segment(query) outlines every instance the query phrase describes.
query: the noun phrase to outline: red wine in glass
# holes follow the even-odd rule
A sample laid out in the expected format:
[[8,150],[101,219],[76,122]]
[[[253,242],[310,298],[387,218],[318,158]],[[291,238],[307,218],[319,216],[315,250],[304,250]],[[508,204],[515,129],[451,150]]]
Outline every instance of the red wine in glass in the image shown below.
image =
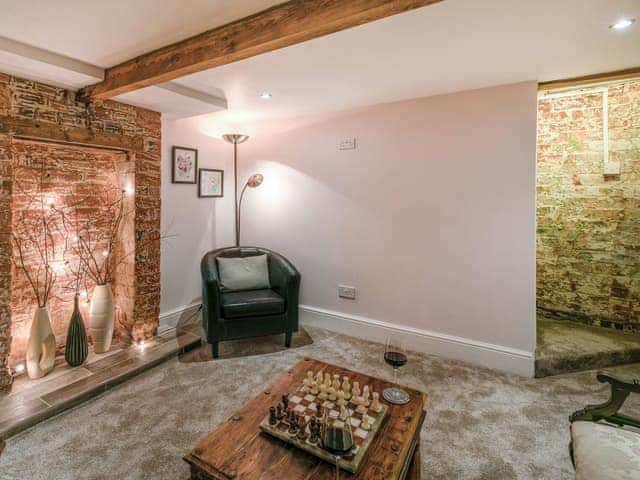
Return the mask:
[[407,357],[404,353],[395,351],[387,351],[384,355],[385,362],[395,369],[399,368],[405,365],[408,361]]
[[[399,368],[403,367],[408,362],[408,358],[405,352],[404,346],[402,342],[399,338],[389,337],[386,342],[384,356],[385,362],[393,368],[394,374],[394,383],[397,383],[398,372]],[[395,387],[384,389],[382,397],[390,403],[400,405],[408,403],[410,399],[409,395],[402,389]]]
[[[351,419],[348,415],[346,426],[346,428],[335,427],[335,426],[325,424],[322,437],[322,447],[335,457],[336,471],[336,480],[339,480],[340,472],[340,468],[339,464],[341,456],[347,455],[354,448],[354,440],[350,425],[351,425]],[[325,417],[325,422],[328,421],[328,417]]]

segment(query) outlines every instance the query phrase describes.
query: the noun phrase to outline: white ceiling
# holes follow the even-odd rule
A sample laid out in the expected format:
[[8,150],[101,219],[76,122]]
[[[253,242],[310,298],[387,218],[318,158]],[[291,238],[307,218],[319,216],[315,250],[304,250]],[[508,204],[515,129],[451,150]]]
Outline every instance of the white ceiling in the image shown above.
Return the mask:
[[[217,125],[216,130],[239,129],[251,132],[259,126],[280,119],[322,113],[391,101],[528,80],[543,81],[640,66],[640,0],[446,0],[441,3],[176,80],[179,84],[214,95],[224,92],[229,109],[203,117],[199,121]],[[268,7],[280,1],[241,0],[223,1],[199,0],[113,0],[106,2],[99,0],[0,0],[0,32],[4,36],[104,67]],[[611,31],[607,25],[624,16],[636,17],[639,21],[627,31]],[[257,97],[262,90],[272,92],[273,99],[266,101]]]

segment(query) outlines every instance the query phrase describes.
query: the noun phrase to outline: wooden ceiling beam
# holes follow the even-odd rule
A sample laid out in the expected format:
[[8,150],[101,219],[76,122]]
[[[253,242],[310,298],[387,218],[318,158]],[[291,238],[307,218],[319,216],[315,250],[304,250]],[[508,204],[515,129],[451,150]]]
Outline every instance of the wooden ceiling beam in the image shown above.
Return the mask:
[[578,87],[602,83],[622,81],[636,78],[640,78],[640,66],[627,69],[572,78],[565,79],[541,82],[538,85],[538,90],[542,91]]
[[180,77],[237,61],[340,31],[414,9],[437,3],[443,0],[291,0],[258,13],[151,52],[107,69],[103,81],[86,87],[81,92],[80,96],[86,99],[106,99],[138,89],[166,82]]

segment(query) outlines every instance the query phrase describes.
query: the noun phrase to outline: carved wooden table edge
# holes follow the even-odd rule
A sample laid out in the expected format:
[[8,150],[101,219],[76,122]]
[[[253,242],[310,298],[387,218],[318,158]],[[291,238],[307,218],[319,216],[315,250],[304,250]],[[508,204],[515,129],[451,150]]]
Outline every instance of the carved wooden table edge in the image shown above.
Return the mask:
[[[426,416],[426,405],[427,393],[407,386],[401,386],[408,391],[413,398],[421,401],[420,413],[407,449],[401,448],[404,453],[400,452],[400,447],[395,444],[391,445],[391,449],[399,458],[399,470],[392,478],[399,480],[421,480],[420,435]],[[182,459],[189,464],[191,475],[190,480],[237,480],[245,476],[238,476],[236,471],[231,470],[226,472],[212,465],[200,457],[204,452],[199,446],[206,440],[213,436],[224,426],[230,422],[245,420],[237,414],[262,395],[258,394],[246,402],[229,418],[223,422],[214,430],[203,436],[198,442],[195,448],[191,449]],[[306,372],[305,362],[317,362],[324,368],[334,369],[351,372],[386,384],[394,384],[392,382],[342,366],[331,364],[321,360],[309,357],[304,357],[299,359],[292,365],[288,367],[261,393],[270,397],[273,391],[279,389],[284,381],[290,382],[292,375],[302,368],[302,372]],[[409,415],[404,421],[410,423],[414,420]],[[344,478],[351,478],[350,474]]]

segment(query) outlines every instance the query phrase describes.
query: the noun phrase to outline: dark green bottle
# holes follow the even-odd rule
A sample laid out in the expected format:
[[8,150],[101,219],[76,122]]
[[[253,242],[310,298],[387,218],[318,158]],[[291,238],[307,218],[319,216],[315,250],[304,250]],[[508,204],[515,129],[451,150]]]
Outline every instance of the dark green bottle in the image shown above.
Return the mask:
[[74,367],[82,365],[88,356],[88,342],[84,324],[79,308],[79,294],[74,297],[74,310],[69,325],[65,349],[65,359],[68,364]]

